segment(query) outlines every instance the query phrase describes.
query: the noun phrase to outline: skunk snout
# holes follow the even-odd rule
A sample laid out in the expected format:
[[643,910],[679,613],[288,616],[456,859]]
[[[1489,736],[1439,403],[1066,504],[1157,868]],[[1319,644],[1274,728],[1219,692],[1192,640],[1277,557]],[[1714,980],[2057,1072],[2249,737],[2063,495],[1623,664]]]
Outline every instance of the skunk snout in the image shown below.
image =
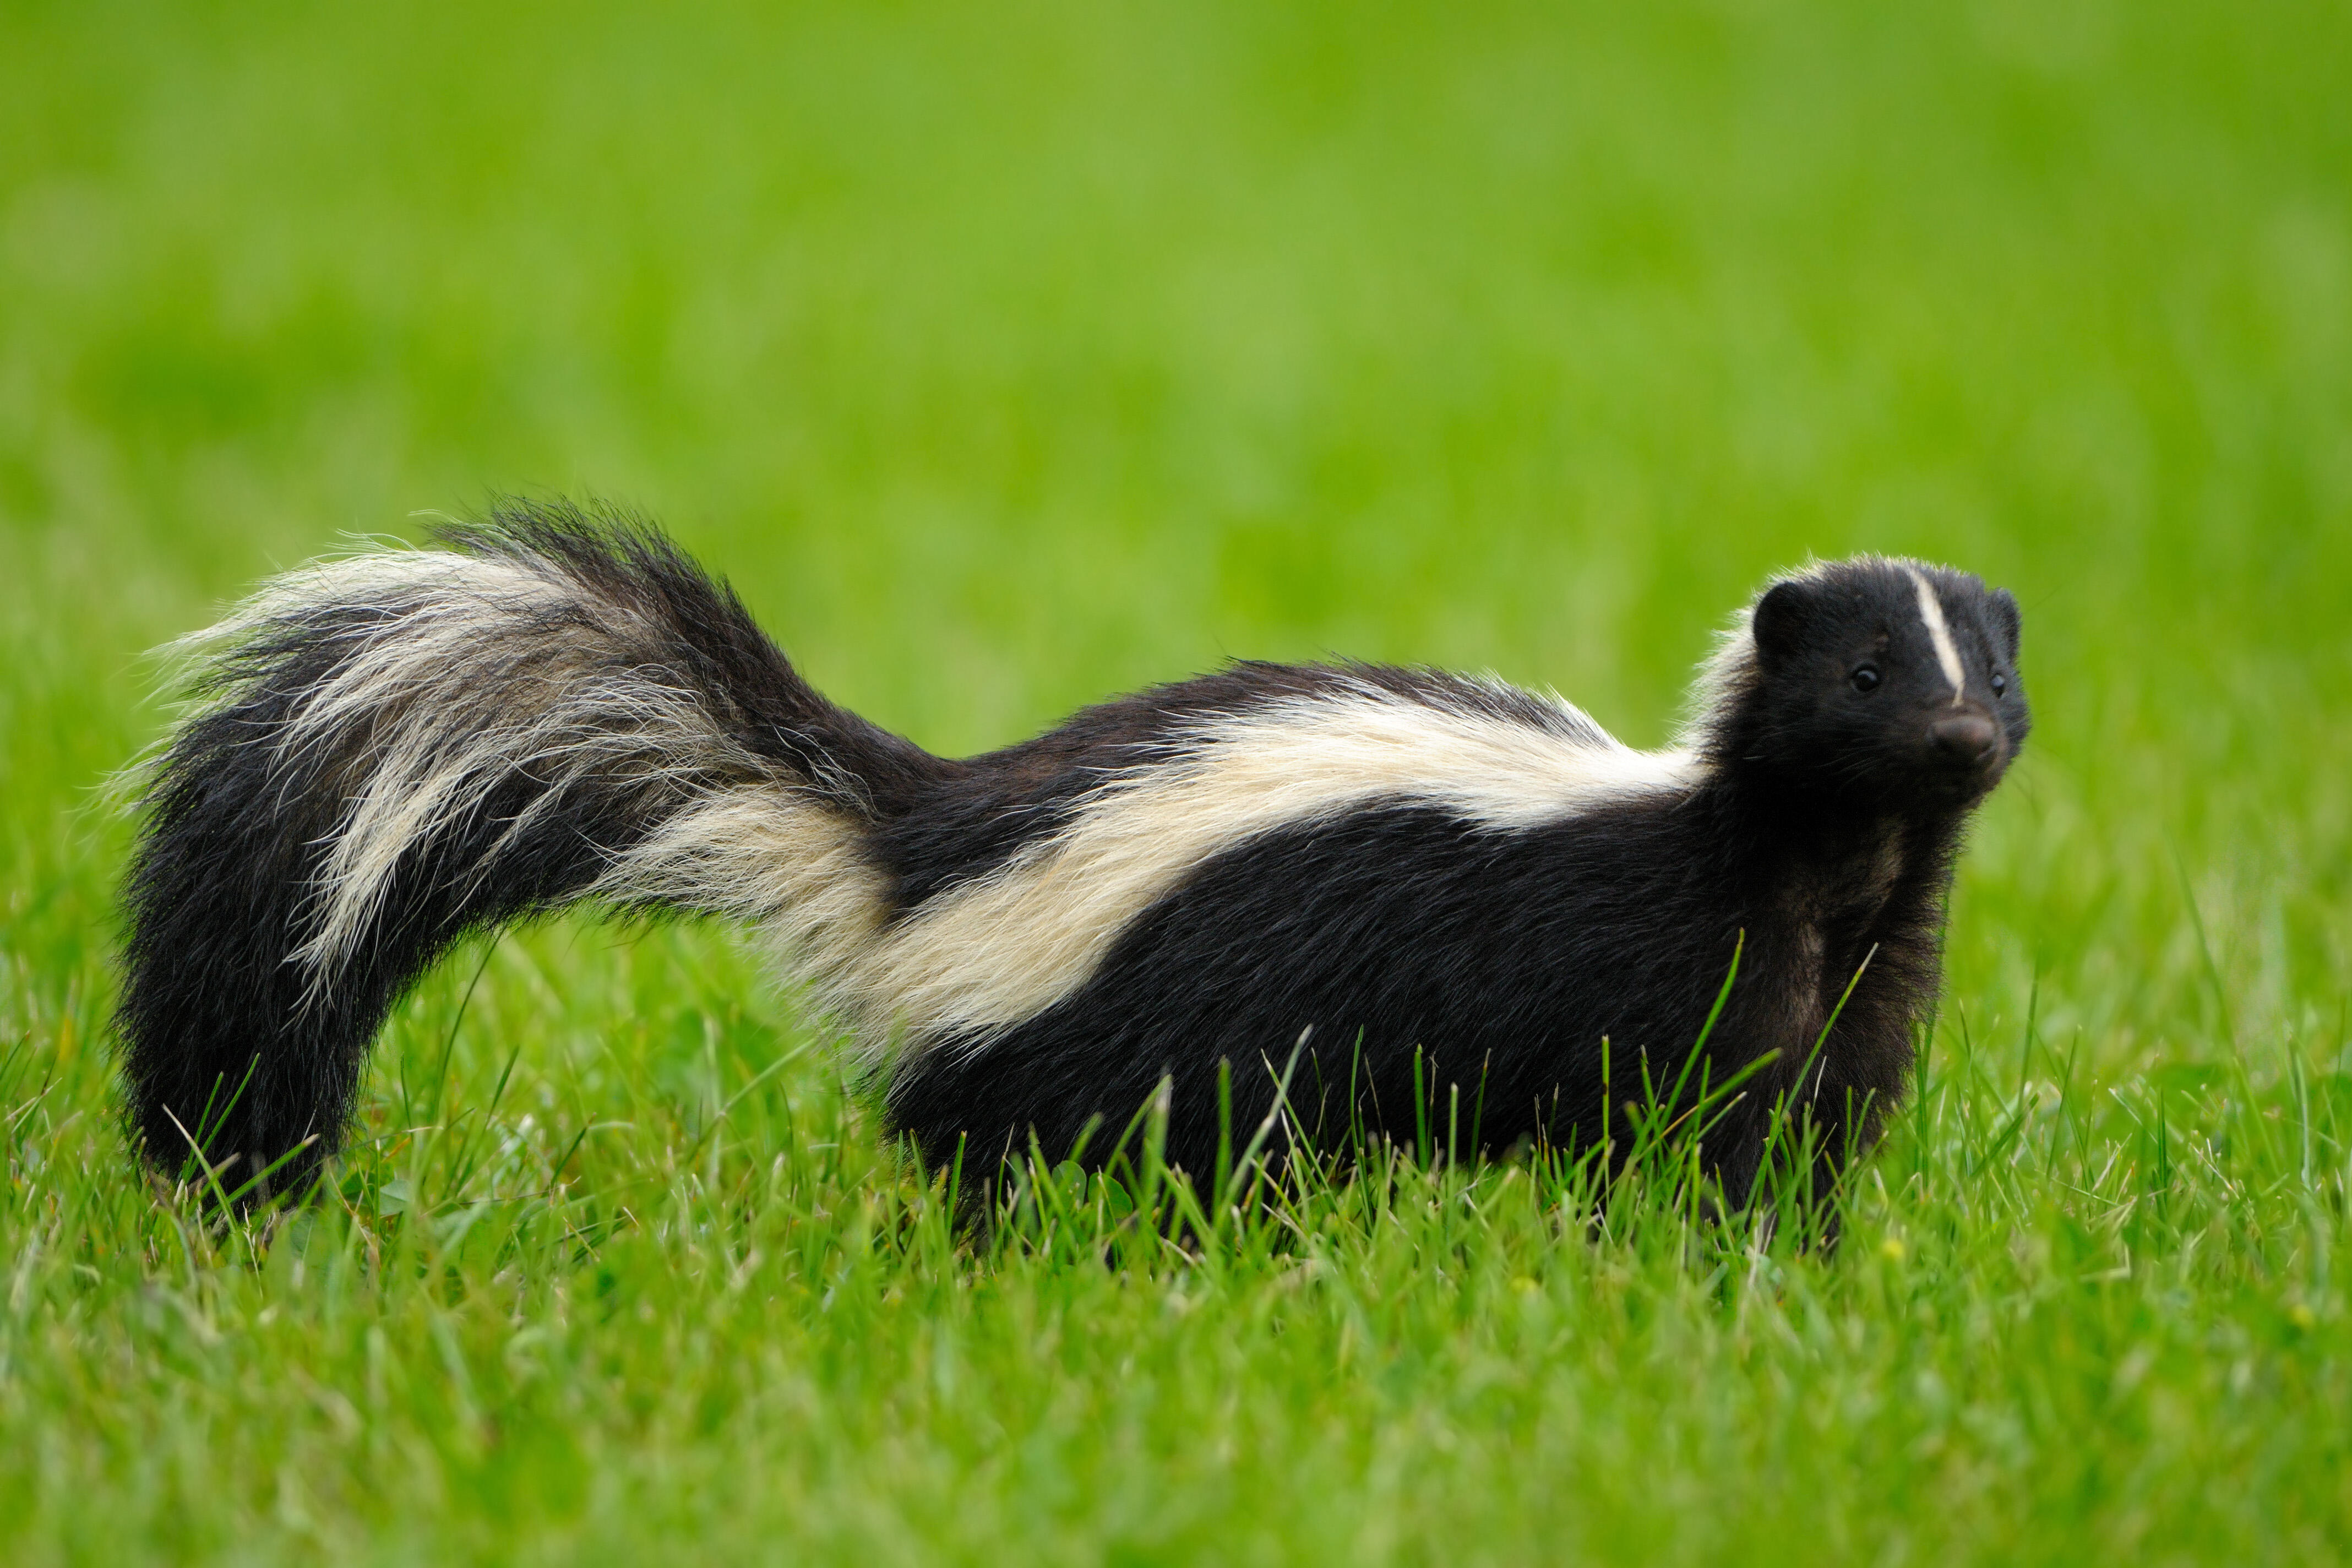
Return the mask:
[[1938,720],[1929,726],[1929,740],[1937,756],[1952,768],[1979,772],[1992,765],[1998,758],[2000,732],[1988,715],[1971,712]]

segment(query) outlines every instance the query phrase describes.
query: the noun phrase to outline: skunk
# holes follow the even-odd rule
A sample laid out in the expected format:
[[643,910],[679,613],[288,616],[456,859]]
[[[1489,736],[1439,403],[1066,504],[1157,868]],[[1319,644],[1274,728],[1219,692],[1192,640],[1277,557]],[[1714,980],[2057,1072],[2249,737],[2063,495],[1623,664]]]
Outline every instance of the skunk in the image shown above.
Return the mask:
[[712,913],[753,925],[879,1088],[887,1121],[931,1163],[1101,1154],[1165,1085],[1167,1162],[1204,1175],[1224,1138],[1282,1108],[1285,1138],[1339,1128],[1409,1140],[1432,1116],[1475,1148],[1592,1147],[1641,1069],[1656,1084],[1739,1079],[1705,1134],[1727,1201],[1747,1202],[1779,1107],[1804,1106],[1829,1159],[1867,1147],[1906,1085],[1918,1026],[1940,989],[1940,931],[1962,828],[2027,736],[2017,602],[1969,574],[1879,556],[1814,565],[1769,584],[1704,666],[1680,746],[1633,751],[1560,699],[1422,668],[1249,662],[1092,707],[1037,739],[964,761],[940,758],[829,702],[803,679],[733,595],[641,519],[565,504],[508,503],[440,533],[441,549],[370,551],[283,575],[191,646],[201,701],[146,764],[143,826],[128,875],[120,1031],[132,1135],[159,1170],[187,1171],[192,1155],[253,1197],[301,1189],[338,1145],[371,1038],[404,992],[459,938],[586,900],[623,913]]

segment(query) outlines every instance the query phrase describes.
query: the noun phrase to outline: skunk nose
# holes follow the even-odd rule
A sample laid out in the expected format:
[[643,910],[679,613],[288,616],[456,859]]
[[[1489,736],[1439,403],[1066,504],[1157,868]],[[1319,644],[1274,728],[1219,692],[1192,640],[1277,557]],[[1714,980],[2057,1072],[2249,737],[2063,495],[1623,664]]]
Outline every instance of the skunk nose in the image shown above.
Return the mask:
[[1969,714],[1939,720],[1930,726],[1929,736],[1939,755],[1954,765],[1971,769],[1982,767],[1993,755],[1999,736],[1995,724],[1986,716]]

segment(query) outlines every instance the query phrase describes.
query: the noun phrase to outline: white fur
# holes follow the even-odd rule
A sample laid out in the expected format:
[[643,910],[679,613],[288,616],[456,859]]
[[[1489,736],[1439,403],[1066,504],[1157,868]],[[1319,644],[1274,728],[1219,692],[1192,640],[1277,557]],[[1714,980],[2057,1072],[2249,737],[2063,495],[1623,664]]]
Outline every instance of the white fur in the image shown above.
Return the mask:
[[782,970],[806,985],[819,1009],[850,1027],[863,1055],[879,1056],[894,1036],[892,1008],[876,991],[873,963],[889,910],[883,878],[865,852],[863,825],[782,787],[761,784],[711,794],[672,818],[614,863],[592,889],[593,895],[619,902],[664,902],[759,925]]
[[1921,617],[1932,645],[1938,665],[1953,689],[1952,706],[1961,706],[1965,700],[1965,671],[1948,628],[1938,596],[1927,576],[1918,569],[1905,563],[1903,570],[1909,575],[1916,592]]
[[1049,1007],[1084,984],[1127,925],[1209,858],[1272,829],[1333,817],[1383,802],[1427,804],[1491,830],[1525,829],[1628,797],[1688,790],[1697,765],[1685,752],[1636,752],[1562,703],[1575,733],[1562,734],[1511,720],[1435,708],[1365,685],[1342,696],[1291,699],[1208,721],[1191,731],[1184,757],[1114,778],[1085,803],[1065,830],[1023,851],[994,874],[929,900],[857,963],[861,990],[888,1009],[896,1032],[911,1043],[951,1034],[986,1036]]
[[554,568],[437,552],[389,551],[320,563],[279,578],[237,613],[186,646],[199,652],[373,607],[379,617],[334,634],[353,646],[331,678],[306,695],[275,744],[289,763],[307,752],[348,782],[343,812],[314,887],[311,935],[293,956],[309,969],[317,996],[376,918],[395,869],[411,847],[469,811],[520,767],[532,767],[551,786],[503,834],[509,840],[568,805],[578,789],[646,788],[687,804],[691,793],[763,771],[717,727],[694,694],[670,687],[631,654],[650,645],[651,628],[624,608],[589,595]]
[[1686,752],[1640,752],[1622,746],[1566,703],[1558,730],[1426,705],[1362,683],[1339,695],[1287,699],[1200,721],[1176,738],[1181,756],[1108,778],[1061,831],[1024,849],[991,875],[938,895],[894,924],[879,873],[864,856],[859,825],[773,784],[740,787],[698,799],[616,863],[593,890],[604,899],[670,902],[760,924],[782,967],[851,1032],[855,1052],[870,1062],[954,1035],[981,1042],[1059,1002],[1088,980],[1122,931],[1202,862],[1262,833],[1387,802],[1427,804],[1497,832],[1528,828],[1630,797],[1688,790],[1697,765]]
[[[275,745],[345,782],[344,806],[319,878],[309,939],[296,953],[320,995],[376,920],[403,857],[526,766],[549,785],[506,837],[573,809],[584,794],[641,789],[659,826],[604,871],[589,895],[618,903],[660,902],[754,922],[869,1060],[951,1036],[982,1041],[1063,999],[1088,980],[1122,931],[1208,858],[1265,833],[1386,803],[1427,805],[1488,831],[1520,831],[1623,800],[1687,792],[1700,766],[1687,751],[1633,752],[1564,702],[1548,724],[1423,703],[1363,681],[1202,718],[1171,737],[1172,759],[1108,775],[1061,828],[984,878],[948,890],[893,921],[886,880],[865,849],[866,825],[743,752],[690,692],[667,685],[649,664],[656,629],[560,572],[507,559],[405,551],[364,554],[293,573],[200,640],[212,647],[331,622],[352,646],[331,677],[308,694]],[[354,607],[376,608],[378,618],[353,624]],[[455,874],[485,875],[494,856]]]
[[1057,1003],[1090,978],[1118,933],[1204,860],[1273,828],[1338,816],[1382,801],[1424,803],[1497,832],[1527,828],[1629,797],[1687,790],[1696,765],[1685,752],[1635,752],[1563,704],[1564,731],[1427,706],[1365,685],[1339,697],[1290,699],[1201,722],[1181,736],[1182,756],[1108,778],[1061,832],[1027,847],[992,874],[940,895],[893,924],[881,876],[864,854],[860,825],[775,784],[745,785],[698,798],[614,864],[592,891],[614,901],[664,901],[759,924],[784,973],[804,984],[817,1005],[849,1029],[855,1052],[869,1063],[953,1035],[981,1042]]

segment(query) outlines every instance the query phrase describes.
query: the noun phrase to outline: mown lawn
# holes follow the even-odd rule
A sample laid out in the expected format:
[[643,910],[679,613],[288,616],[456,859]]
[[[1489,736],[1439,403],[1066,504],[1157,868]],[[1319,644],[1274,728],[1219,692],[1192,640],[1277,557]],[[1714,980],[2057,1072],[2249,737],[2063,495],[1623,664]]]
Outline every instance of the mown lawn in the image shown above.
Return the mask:
[[[1832,1562],[2340,1561],[2352,1548],[2352,12],[2322,3],[1266,6],[1190,5],[222,7],[19,2],[0,13],[0,1555],[12,1562]],[[1154,1237],[1097,1188],[1047,1186],[986,1239],[961,1238],[804,1021],[721,931],[553,926],[463,952],[398,1014],[336,1192],[268,1234],[225,1233],[132,1171],[108,1076],[112,890],[128,837],[99,786],[163,725],[143,656],[278,565],[509,489],[595,493],[648,507],[734,582],[824,687],[938,750],[1002,744],[1088,699],[1245,654],[1426,659],[1559,688],[1638,744],[1662,742],[1710,630],[1773,567],[1866,547],[1948,559],[2019,592],[2038,732],[1981,821],[1954,904],[1948,988],[1917,1100],[1847,1193],[1841,1249],[1696,1221],[1651,1182],[1601,1205],[1557,1167],[1422,1163]]]

